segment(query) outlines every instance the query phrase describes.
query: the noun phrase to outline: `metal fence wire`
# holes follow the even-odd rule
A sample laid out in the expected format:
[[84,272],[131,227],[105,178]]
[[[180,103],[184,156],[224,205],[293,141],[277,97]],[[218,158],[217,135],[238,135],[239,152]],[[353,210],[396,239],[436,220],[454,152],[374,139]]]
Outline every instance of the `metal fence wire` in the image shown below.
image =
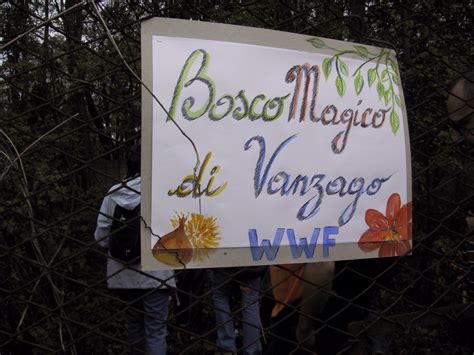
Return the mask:
[[[331,286],[309,288],[316,294],[326,293],[326,307],[310,315],[299,301],[288,304],[276,318],[270,316],[274,301],[267,269],[257,287],[260,310],[260,342],[264,354],[315,353],[369,353],[379,346],[380,353],[409,354],[473,354],[473,301],[468,292],[469,254],[464,252],[471,238],[465,219],[472,211],[474,172],[473,147],[473,29],[474,1],[430,0],[323,0],[254,1],[240,0],[171,0],[87,1],[69,0],[1,1],[0,6],[1,30],[0,87],[1,112],[0,147],[0,308],[0,354],[57,353],[87,354],[126,353],[132,346],[127,335],[127,313],[134,309],[146,317],[154,316],[136,305],[147,293],[125,298],[106,286],[107,251],[93,237],[100,205],[109,188],[122,180],[126,172],[125,159],[131,146],[140,138],[141,84],[130,70],[140,73],[140,21],[153,16],[251,26],[350,41],[394,49],[398,56],[407,109],[411,140],[414,208],[413,255],[405,257],[337,262]],[[236,326],[237,352],[244,353],[252,346],[242,342],[245,307],[239,302],[240,290],[249,291],[239,276],[246,268],[229,273],[217,287],[209,278],[209,270],[177,270],[166,322],[168,354],[226,352],[215,345],[217,327],[212,293],[229,286],[236,300],[229,312]],[[295,335],[299,315],[315,321],[306,338]],[[450,93],[465,106],[462,117],[448,114],[447,102]],[[460,79],[464,92],[453,90]]]

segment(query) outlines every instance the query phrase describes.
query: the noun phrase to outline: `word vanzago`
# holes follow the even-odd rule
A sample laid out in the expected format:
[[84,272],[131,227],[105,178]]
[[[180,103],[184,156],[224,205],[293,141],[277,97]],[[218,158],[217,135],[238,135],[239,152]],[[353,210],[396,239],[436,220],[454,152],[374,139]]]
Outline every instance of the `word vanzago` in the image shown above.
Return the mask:
[[365,194],[369,196],[377,194],[384,183],[390,180],[391,176],[373,178],[369,183],[368,179],[360,176],[350,179],[340,176],[333,179],[327,178],[326,174],[318,173],[310,175],[295,174],[282,170],[274,170],[273,165],[286,146],[292,141],[297,138],[296,134],[284,140],[267,159],[266,157],[267,153],[266,140],[260,136],[255,136],[251,138],[245,143],[244,148],[246,151],[250,149],[255,141],[258,145],[259,151],[254,173],[254,191],[256,199],[264,191],[269,195],[273,195],[277,194],[283,197],[294,196],[305,196],[309,195],[310,197],[299,209],[296,216],[299,221],[308,219],[314,216],[319,212],[326,195],[329,196],[334,195],[339,197],[350,196],[353,198],[349,205],[344,209],[338,219],[339,226],[343,226],[351,220],[355,213],[359,199]]

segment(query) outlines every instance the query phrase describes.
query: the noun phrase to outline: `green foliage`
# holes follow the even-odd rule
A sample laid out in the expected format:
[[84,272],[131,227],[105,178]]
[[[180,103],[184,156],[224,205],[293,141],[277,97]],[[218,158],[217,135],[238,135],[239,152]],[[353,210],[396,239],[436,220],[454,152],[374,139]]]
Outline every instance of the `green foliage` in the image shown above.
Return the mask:
[[392,129],[392,133],[393,131],[395,135],[396,134],[400,126],[400,120],[395,110],[392,110],[390,114],[390,124]]
[[332,60],[329,58],[325,58],[322,63],[323,70],[324,76],[326,80],[327,82],[327,80],[330,75],[332,68]]
[[357,45],[352,46],[354,47],[360,57],[365,58],[369,56],[369,52],[367,48],[363,46]]
[[325,43],[322,39],[318,38],[310,38],[312,39],[308,39],[308,42],[312,44],[312,46],[318,49],[325,48],[327,47]]
[[342,98],[344,96],[346,88],[346,85],[344,79],[343,80],[342,76],[337,76],[336,81],[336,85],[337,91],[339,95]]
[[[100,201],[109,187],[124,176],[123,163],[126,149],[139,135],[141,86],[124,68],[96,18],[84,8],[74,15],[64,16],[24,36],[3,50],[0,65],[3,84],[0,88],[0,125],[20,153],[42,135],[73,115],[79,116],[45,137],[22,156],[23,170],[18,161],[0,181],[0,251],[0,284],[5,312],[0,315],[0,326],[4,334],[16,334],[1,352],[19,354],[61,352],[61,338],[71,348],[71,339],[81,339],[74,343],[78,354],[126,352],[124,344],[115,339],[126,339],[124,308],[105,284],[105,251],[94,243],[93,235]],[[127,62],[139,73],[140,69],[139,20],[151,15],[276,29],[309,35],[308,48],[322,49],[334,55],[323,59],[322,70],[325,80],[333,82],[340,97],[353,88],[357,95],[369,89],[392,109],[388,118],[394,135],[400,130],[400,116],[394,108],[401,108],[402,99],[394,90],[402,84],[410,128],[413,183],[415,248],[411,257],[394,260],[393,290],[383,289],[384,316],[460,303],[456,280],[462,273],[460,253],[466,233],[464,223],[465,201],[473,196],[474,170],[471,147],[459,140],[445,113],[447,92],[453,81],[470,68],[473,62],[472,3],[466,2],[412,1],[409,7],[396,1],[367,1],[361,14],[351,14],[353,2],[329,1],[263,1],[259,2],[233,1],[202,2],[128,1],[101,1],[104,16]],[[396,353],[466,353],[456,328],[445,326],[416,328],[393,338],[392,350]],[[12,1],[0,4],[1,36],[4,43],[76,2],[42,2]],[[3,135],[0,142],[2,173],[17,155]],[[324,37],[358,43],[344,53],[328,47]],[[171,327],[169,339],[172,350],[181,351],[183,342],[176,327]],[[362,58],[366,65],[349,74],[345,55]],[[366,45],[396,49],[400,68],[391,60],[390,52],[371,53]],[[205,311],[207,342],[212,343],[212,308]],[[22,314],[25,319],[17,331]],[[50,266],[44,265],[39,253]]]
[[377,74],[375,69],[373,68],[369,68],[367,73],[367,77],[369,85],[369,88],[375,82]]
[[[349,69],[343,58],[348,55],[355,55],[363,59],[367,59],[352,73],[354,89],[357,95],[360,95],[364,88],[364,79],[361,70],[371,62],[376,62],[375,68],[367,68],[367,74],[369,89],[377,80],[377,92],[380,100],[384,102],[385,106],[391,104],[390,111],[390,122],[393,134],[396,134],[400,125],[400,120],[399,116],[396,112],[396,105],[401,107],[401,102],[398,94],[395,93],[394,87],[400,84],[398,68],[396,64],[390,56],[390,52],[382,48],[379,53],[370,53],[367,47],[359,45],[353,45],[354,50],[331,48],[321,38],[313,38],[308,40],[316,49],[325,48],[335,51],[335,53],[332,57],[323,59],[322,66],[325,79],[327,81],[331,73],[333,60],[335,62],[336,72],[335,84],[338,95],[342,98],[346,90],[346,83],[344,77],[350,76]],[[383,69],[380,68],[381,63],[385,63]]]
[[355,78],[354,83],[355,90],[357,95],[359,95],[361,92],[363,88],[364,84],[364,80],[360,72],[361,71],[359,71]]

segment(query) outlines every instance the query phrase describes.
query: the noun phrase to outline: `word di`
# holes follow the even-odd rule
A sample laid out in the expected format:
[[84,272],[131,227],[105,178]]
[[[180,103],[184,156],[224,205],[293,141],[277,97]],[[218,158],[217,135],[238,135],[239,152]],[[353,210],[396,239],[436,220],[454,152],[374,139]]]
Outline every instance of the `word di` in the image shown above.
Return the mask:
[[214,177],[220,170],[220,165],[217,165],[212,168],[209,174],[210,177],[206,186],[203,190],[201,182],[202,182],[204,173],[210,160],[212,156],[212,152],[208,152],[199,170],[198,176],[192,175],[188,175],[183,178],[181,182],[176,189],[171,189],[168,191],[168,195],[171,196],[175,195],[182,198],[192,194],[192,197],[196,198],[205,195],[211,197],[219,195],[227,186],[228,182],[225,182],[217,188],[213,189]]

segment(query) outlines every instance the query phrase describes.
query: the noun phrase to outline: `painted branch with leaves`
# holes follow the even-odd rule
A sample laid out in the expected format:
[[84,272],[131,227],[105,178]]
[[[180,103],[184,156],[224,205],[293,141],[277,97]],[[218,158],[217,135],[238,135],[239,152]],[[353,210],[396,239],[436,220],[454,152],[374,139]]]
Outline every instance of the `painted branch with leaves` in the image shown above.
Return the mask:
[[[347,86],[346,81],[352,78],[355,92],[358,97],[365,88],[365,81],[362,69],[371,63],[375,62],[375,67],[368,68],[366,74],[366,78],[369,88],[376,84],[379,101],[383,102],[387,106],[391,103],[390,120],[391,130],[395,135],[400,127],[400,118],[396,110],[396,106],[401,107],[401,99],[399,91],[394,89],[400,87],[400,76],[397,64],[390,56],[390,51],[383,48],[377,53],[370,52],[367,47],[360,45],[352,45],[352,49],[347,49],[341,50],[328,46],[325,41],[320,38],[312,38],[307,40],[312,46],[318,49],[328,49],[334,51],[333,55],[324,59],[322,63],[322,69],[326,82],[330,79],[334,66],[335,70],[335,84],[337,93],[341,98],[345,95]],[[348,55],[357,56],[365,61],[351,74],[348,66],[343,58]]]

